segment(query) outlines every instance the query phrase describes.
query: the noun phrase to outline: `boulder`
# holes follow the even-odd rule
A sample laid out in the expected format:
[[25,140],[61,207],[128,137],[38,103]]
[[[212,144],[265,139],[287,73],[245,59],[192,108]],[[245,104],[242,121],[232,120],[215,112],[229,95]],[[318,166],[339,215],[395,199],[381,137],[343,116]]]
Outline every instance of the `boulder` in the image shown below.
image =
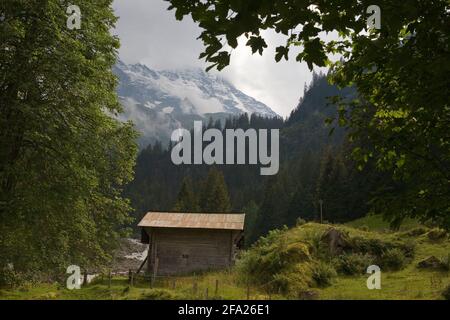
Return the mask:
[[299,299],[302,300],[318,300],[319,296],[319,294],[317,291],[313,290],[304,290],[299,293]]
[[441,262],[437,257],[433,256],[430,256],[420,261],[417,265],[418,268],[427,269],[436,269],[441,267]]
[[334,255],[338,255],[342,253],[344,249],[348,247],[348,241],[346,235],[341,231],[337,229],[332,227],[327,230],[323,235],[321,239],[321,241],[327,245],[329,250],[330,254]]

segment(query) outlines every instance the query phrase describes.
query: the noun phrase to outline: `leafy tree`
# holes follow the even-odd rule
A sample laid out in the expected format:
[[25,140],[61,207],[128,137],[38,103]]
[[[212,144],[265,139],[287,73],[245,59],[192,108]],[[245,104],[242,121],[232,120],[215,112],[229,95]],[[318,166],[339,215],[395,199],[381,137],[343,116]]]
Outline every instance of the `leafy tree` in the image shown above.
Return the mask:
[[111,7],[112,1],[76,1],[82,12],[81,29],[69,30],[66,25],[69,2],[60,0],[34,1],[5,0],[0,5],[0,70],[0,252],[0,269],[12,262],[15,272],[26,274],[33,272],[55,274],[62,272],[73,263],[87,269],[102,266],[108,262],[119,238],[125,234],[131,208],[127,200],[121,197],[122,186],[132,179],[134,161],[137,150],[134,142],[136,135],[130,124],[122,124],[111,117],[121,111],[115,92],[116,80],[111,71],[119,41],[109,33],[116,20]]
[[[341,101],[339,123],[350,126],[351,137],[360,144],[353,154],[363,165],[372,159],[377,169],[387,172],[397,181],[397,188],[386,188],[388,192],[374,199],[375,208],[393,223],[401,221],[405,216],[413,216],[423,220],[432,219],[444,227],[450,228],[450,139],[448,132],[450,121],[450,80],[448,76],[450,69],[450,5],[448,0],[412,0],[396,2],[381,0],[376,3],[381,9],[381,28],[368,30],[366,23],[369,16],[366,11],[373,2],[366,0],[332,1],[321,0],[312,2],[308,0],[264,1],[228,0],[218,1],[186,0],[169,0],[178,20],[190,14],[203,30],[200,36],[205,46],[205,51],[199,56],[220,70],[229,64],[231,56],[230,50],[237,47],[239,37],[244,36],[253,53],[262,53],[267,46],[261,31],[270,29],[285,36],[287,43],[276,48],[275,57],[276,61],[289,58],[289,54],[297,48],[296,60],[306,62],[311,70],[315,66],[332,66],[332,80],[341,86],[356,85],[360,97],[351,101]],[[319,37],[320,32],[334,32],[339,34],[339,40],[324,40]],[[333,65],[328,58],[335,53],[342,54],[342,59]]]
[[255,235],[259,235],[258,230],[256,230],[256,225],[258,218],[259,213],[259,209],[255,201],[251,200],[243,209],[243,211],[246,215],[245,220],[245,244],[247,245],[251,243],[251,239],[254,239],[258,237]]
[[196,212],[200,211],[197,196],[194,191],[194,188],[190,177],[185,177],[183,180],[180,191],[175,204],[173,210],[183,212]]

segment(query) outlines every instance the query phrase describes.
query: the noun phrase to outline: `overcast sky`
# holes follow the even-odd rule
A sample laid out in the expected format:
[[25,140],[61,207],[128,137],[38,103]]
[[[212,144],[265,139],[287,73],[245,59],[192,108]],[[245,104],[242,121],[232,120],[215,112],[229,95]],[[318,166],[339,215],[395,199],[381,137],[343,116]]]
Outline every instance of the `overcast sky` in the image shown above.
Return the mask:
[[[196,39],[202,31],[188,16],[181,21],[175,20],[174,11],[167,11],[169,3],[162,0],[114,0],[114,9],[119,18],[115,32],[121,40],[120,58],[127,63],[142,63],[153,69],[173,69],[199,67],[204,69],[206,65],[203,60],[198,59],[199,54],[203,51],[203,45],[201,41]],[[312,75],[305,63],[299,63],[292,57],[288,62],[284,61],[276,63],[274,59],[275,47],[284,43],[283,38],[273,32],[265,32],[264,35],[269,46],[262,57],[258,54],[252,55],[250,48],[244,46],[245,40],[241,39],[239,47],[233,51],[230,65],[219,73],[245,93],[266,104],[279,114],[286,117],[297,104],[303,92],[304,85],[311,81]]]

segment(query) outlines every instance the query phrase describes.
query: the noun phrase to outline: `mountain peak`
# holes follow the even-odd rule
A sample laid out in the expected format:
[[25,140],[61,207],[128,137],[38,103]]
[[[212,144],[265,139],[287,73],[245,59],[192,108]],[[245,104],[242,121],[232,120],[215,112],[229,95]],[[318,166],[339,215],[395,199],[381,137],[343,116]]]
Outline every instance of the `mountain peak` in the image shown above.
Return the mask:
[[279,117],[276,113],[265,104],[243,93],[226,80],[218,75],[207,73],[199,68],[189,68],[178,70],[154,70],[141,63],[133,64],[127,64],[119,60],[113,70],[119,78],[118,94],[125,112],[119,117],[124,120],[132,120],[146,142],[156,140],[168,140],[173,129],[181,127],[191,128],[194,120],[200,120],[207,121],[209,117],[220,118],[246,113],[250,115],[254,113],[269,117]]

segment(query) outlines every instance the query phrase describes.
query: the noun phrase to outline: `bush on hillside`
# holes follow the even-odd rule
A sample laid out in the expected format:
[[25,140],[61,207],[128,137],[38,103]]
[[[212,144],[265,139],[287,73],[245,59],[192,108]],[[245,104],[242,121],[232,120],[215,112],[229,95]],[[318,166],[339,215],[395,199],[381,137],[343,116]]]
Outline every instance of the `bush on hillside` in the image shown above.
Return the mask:
[[404,257],[411,258],[414,256],[416,244],[413,240],[404,241],[400,238],[395,240],[384,240],[371,238],[370,239],[357,236],[350,239],[350,244],[351,252],[366,254],[368,254],[377,258],[380,259],[390,250],[395,249],[399,250],[403,253]]
[[418,262],[417,267],[417,268],[424,269],[440,269],[442,264],[441,260],[434,256],[428,256],[428,257]]
[[369,239],[361,237],[354,237],[350,239],[351,247],[353,252],[360,252],[366,254],[370,254],[376,256],[380,256],[392,246],[391,244],[386,241],[383,241],[379,239]]
[[406,258],[413,258],[415,253],[416,247],[416,242],[412,239],[410,239],[403,243],[402,243],[398,246],[403,252]]
[[442,295],[443,296],[445,300],[450,300],[450,285],[449,285],[443,290]]
[[366,271],[368,266],[372,265],[374,262],[374,258],[368,254],[354,253],[350,253],[339,256],[336,261],[337,271],[346,275],[351,275],[364,274]]
[[388,250],[382,254],[380,262],[380,266],[385,270],[400,270],[406,265],[407,261],[403,251],[397,248],[388,249]]
[[311,269],[309,263],[301,263],[296,265],[273,276],[273,280],[267,284],[265,290],[276,293],[281,293],[291,298],[296,299],[300,299],[301,293],[308,289],[313,284],[311,281]]
[[315,282],[315,284],[319,287],[325,287],[331,285],[334,277],[336,277],[337,274],[335,269],[330,265],[321,261],[320,261],[316,263],[315,263],[312,268],[312,278]]
[[237,268],[242,279],[257,284],[265,284],[270,282],[274,279],[274,275],[279,274],[297,264],[306,261],[310,261],[310,253],[307,245],[300,242],[288,243],[284,235],[279,230],[270,232],[268,236],[262,238],[249,250],[243,253],[237,264]]
[[406,231],[402,233],[402,235],[410,237],[417,237],[422,235],[428,232],[429,231],[428,228],[424,227],[420,226],[422,227],[417,227]]
[[444,230],[439,228],[435,228],[431,230],[427,233],[428,238],[433,241],[438,241],[443,239],[447,236],[447,232]]
[[440,260],[441,264],[441,269],[444,271],[448,271],[446,272],[450,271],[450,253],[448,256],[444,257]]

